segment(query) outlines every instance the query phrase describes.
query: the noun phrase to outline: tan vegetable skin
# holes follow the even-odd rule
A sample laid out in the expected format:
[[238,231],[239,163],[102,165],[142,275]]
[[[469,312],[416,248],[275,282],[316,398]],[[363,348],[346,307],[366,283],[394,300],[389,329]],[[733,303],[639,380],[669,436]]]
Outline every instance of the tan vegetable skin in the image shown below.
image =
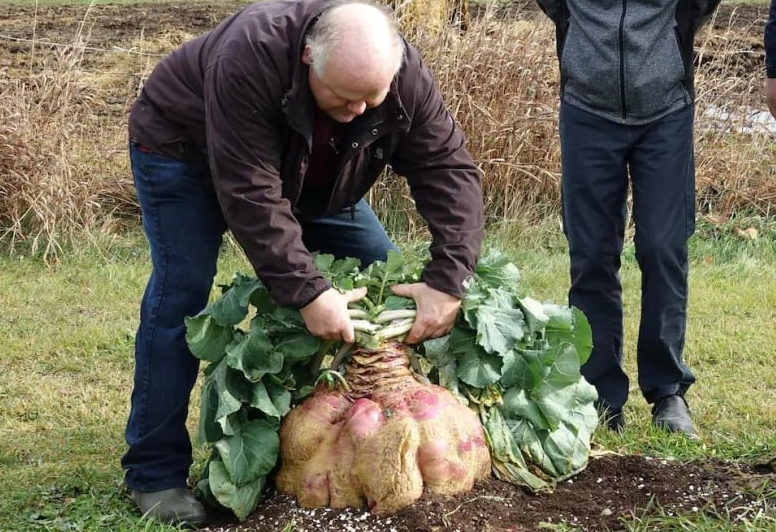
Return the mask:
[[280,429],[281,465],[276,481],[279,491],[295,496],[303,507],[368,507],[373,514],[390,515],[418,500],[425,489],[438,494],[453,494],[469,491],[476,480],[489,476],[491,464],[483,429],[476,415],[443,387],[419,383],[412,375],[405,344],[390,341],[374,352],[356,346],[346,368],[345,376],[351,391],[329,389],[321,384],[309,398],[286,415]]

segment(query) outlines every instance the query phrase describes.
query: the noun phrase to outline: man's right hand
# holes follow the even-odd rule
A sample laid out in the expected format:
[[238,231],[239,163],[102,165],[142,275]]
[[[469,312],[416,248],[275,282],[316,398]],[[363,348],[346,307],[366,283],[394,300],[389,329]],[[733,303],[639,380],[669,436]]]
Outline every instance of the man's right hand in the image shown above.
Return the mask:
[[341,292],[333,288],[328,289],[307,305],[299,310],[310,333],[323,339],[334,340],[342,340],[347,343],[352,343],[356,340],[354,330],[347,308],[348,303],[362,299],[368,293],[366,287],[345,292]]

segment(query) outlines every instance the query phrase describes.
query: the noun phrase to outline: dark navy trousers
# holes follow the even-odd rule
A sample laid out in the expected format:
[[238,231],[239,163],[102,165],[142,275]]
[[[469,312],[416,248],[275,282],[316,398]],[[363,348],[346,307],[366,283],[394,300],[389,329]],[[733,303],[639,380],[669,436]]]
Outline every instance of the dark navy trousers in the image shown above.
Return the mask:
[[[143,220],[143,227],[149,243],[152,269],[141,303],[139,327],[136,334],[134,384],[125,436],[128,448],[121,461],[126,472],[125,481],[129,488],[143,492],[152,492],[185,486],[192,461],[192,448],[186,426],[190,395],[198,375],[199,361],[190,353],[185,337],[184,317],[196,314],[206,306],[211,291],[223,234],[227,228],[214,191],[204,184],[209,177],[196,168],[130,144],[131,166]],[[338,258],[357,257],[365,264],[386,258],[389,249],[396,249],[370,207],[362,200],[350,209],[302,225],[304,242],[308,249],[333,254]]]
[[622,288],[619,274],[626,223],[629,184],[632,192],[632,216],[635,229],[634,245],[641,276],[641,313],[636,351],[639,387],[649,404],[670,394],[683,394],[696,379],[683,360],[688,302],[688,266],[687,239],[694,231],[694,203],[693,106],[689,106],[648,124],[626,125],[614,122],[561,102],[559,120],[562,174],[561,194],[564,231],[569,245],[570,271],[569,303],[585,313],[592,327],[594,344],[591,356],[582,368],[583,376],[598,389],[600,406],[620,411],[628,398],[629,380],[622,367],[623,351],[623,315]]

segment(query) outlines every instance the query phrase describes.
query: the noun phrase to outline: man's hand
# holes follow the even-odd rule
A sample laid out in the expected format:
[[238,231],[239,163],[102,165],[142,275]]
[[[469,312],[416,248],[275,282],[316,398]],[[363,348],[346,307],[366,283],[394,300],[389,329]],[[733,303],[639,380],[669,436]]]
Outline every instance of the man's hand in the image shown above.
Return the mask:
[[772,116],[776,119],[776,78],[766,78],[765,83],[766,100],[768,108]]
[[413,298],[416,304],[417,312],[413,327],[407,335],[405,341],[410,344],[417,343],[426,339],[439,337],[448,333],[454,324],[461,302],[459,298],[433,288],[424,283],[394,285],[392,289],[393,293],[400,296]]
[[357,289],[342,293],[333,288],[328,289],[300,310],[306,326],[310,333],[323,339],[334,340],[342,339],[345,343],[353,343],[355,339],[354,329],[348,313],[347,304],[361,299],[366,295],[367,291],[366,287]]

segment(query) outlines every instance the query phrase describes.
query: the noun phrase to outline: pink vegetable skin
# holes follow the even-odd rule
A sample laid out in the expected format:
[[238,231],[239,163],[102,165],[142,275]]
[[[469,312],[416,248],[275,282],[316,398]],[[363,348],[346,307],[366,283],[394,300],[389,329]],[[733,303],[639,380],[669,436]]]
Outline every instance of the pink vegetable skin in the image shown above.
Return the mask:
[[420,384],[412,375],[404,344],[391,342],[375,352],[357,348],[349,360],[345,376],[353,390],[346,392],[319,387],[314,394],[285,417],[280,430],[281,446],[281,465],[276,481],[279,491],[296,496],[300,505],[307,507],[369,507],[374,514],[384,515],[394,513],[418,500],[425,489],[438,494],[454,494],[471,490],[475,481],[490,475],[490,457],[482,428],[476,415],[441,386]]

